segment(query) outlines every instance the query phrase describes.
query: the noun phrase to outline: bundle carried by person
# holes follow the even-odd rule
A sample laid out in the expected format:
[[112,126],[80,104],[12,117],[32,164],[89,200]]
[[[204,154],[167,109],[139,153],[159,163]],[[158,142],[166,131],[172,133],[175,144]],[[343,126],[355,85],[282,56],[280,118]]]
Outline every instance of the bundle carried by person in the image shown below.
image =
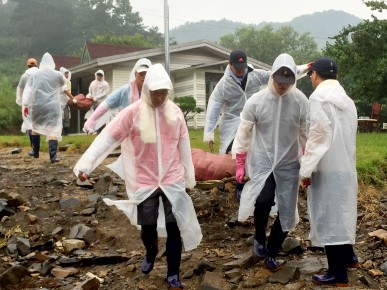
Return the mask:
[[195,172],[195,177],[196,181],[219,180],[223,179],[228,177],[235,176],[235,162],[230,154],[219,154],[209,153],[199,149],[192,148],[191,151]]
[[73,97],[78,101],[75,104],[71,98],[67,103],[67,105],[71,108],[76,110],[87,111],[89,110],[93,103],[93,99],[86,98],[84,94],[79,94]]

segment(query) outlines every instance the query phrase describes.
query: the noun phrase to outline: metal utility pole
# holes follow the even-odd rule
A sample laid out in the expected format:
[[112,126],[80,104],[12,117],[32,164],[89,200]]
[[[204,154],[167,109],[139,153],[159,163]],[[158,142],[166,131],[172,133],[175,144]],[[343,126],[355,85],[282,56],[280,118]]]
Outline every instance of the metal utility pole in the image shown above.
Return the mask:
[[164,0],[164,28],[165,48],[165,68],[168,74],[170,73],[170,63],[169,44],[169,11],[168,0]]

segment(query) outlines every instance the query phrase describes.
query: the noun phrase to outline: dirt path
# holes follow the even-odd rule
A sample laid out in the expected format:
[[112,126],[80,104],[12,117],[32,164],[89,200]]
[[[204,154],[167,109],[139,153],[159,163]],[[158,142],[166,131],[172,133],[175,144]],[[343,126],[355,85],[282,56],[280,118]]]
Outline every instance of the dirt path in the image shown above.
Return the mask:
[[[141,274],[140,265],[144,250],[138,231],[120,211],[113,207],[108,207],[93,190],[77,186],[72,169],[80,155],[59,152],[60,164],[50,165],[48,153],[42,153],[38,160],[27,156],[28,147],[18,154],[11,154],[11,148],[0,149],[0,198],[18,193],[23,200],[24,205],[16,210],[16,213],[2,219],[0,226],[0,241],[5,238],[6,233],[18,226],[22,233],[12,235],[24,236],[28,238],[32,247],[53,241],[54,247],[44,250],[34,250],[35,255],[42,254],[51,257],[50,267],[56,267],[63,256],[71,257],[100,256],[114,255],[127,257],[128,261],[115,264],[86,266],[74,265],[79,273],[63,278],[56,278],[49,272],[44,275],[31,269],[32,263],[37,263],[32,254],[23,257],[19,254],[11,255],[5,246],[0,251],[0,275],[16,262],[30,268],[31,277],[26,276],[18,284],[0,287],[2,289],[73,289],[77,283],[84,281],[86,273],[90,272],[104,280],[99,289],[119,290],[126,289],[165,289],[166,264],[165,255],[156,260],[155,268],[149,276]],[[299,241],[304,252],[296,254],[281,253],[280,260],[293,267],[291,271],[302,270],[292,276],[293,280],[286,284],[273,281],[273,275],[266,270],[262,262],[248,259],[244,262],[240,261],[234,268],[225,264],[238,260],[242,254],[249,255],[253,225],[251,221],[243,224],[236,223],[233,219],[238,208],[232,192],[218,190],[204,191],[196,189],[190,193],[195,206],[204,237],[198,249],[183,254],[181,265],[181,277],[186,289],[217,289],[205,288],[202,281],[220,284],[219,289],[321,289],[312,285],[310,281],[312,268],[305,269],[305,263],[315,261],[316,256],[323,266],[326,257],[320,251],[307,250],[310,245],[307,239],[308,223],[305,217],[305,195],[300,196],[299,206],[301,221],[295,230],[289,233],[289,237]],[[373,277],[369,273],[370,269],[380,269],[381,265],[387,261],[387,247],[383,242],[368,238],[367,233],[377,229],[387,229],[386,217],[377,215],[376,219],[359,223],[356,249],[363,263],[369,260],[372,265],[349,273],[352,289],[367,289],[370,285],[377,289],[387,289],[386,275]],[[58,243],[69,237],[72,228],[81,224],[93,229],[94,235],[84,249],[71,254],[64,253]],[[114,181],[105,193],[120,199],[126,198],[124,183],[104,166],[99,166],[91,177],[95,182],[105,174],[110,174]],[[63,209],[63,202],[71,198],[77,199],[77,204]],[[115,158],[108,158],[103,164],[111,163]],[[160,238],[159,247],[163,248],[164,240]],[[205,272],[211,272],[213,276],[207,276]],[[380,201],[381,205],[386,205],[386,201]],[[59,226],[62,230],[56,233]],[[9,241],[12,236],[4,240]]]

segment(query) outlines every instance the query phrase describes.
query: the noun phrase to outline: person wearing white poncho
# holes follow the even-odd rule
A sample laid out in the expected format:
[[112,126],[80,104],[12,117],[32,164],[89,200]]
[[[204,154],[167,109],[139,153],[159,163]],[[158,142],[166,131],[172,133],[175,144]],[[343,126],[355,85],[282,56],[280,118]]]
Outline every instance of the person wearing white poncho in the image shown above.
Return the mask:
[[336,63],[331,59],[325,57],[316,60],[313,64],[309,73],[314,91],[309,99],[310,117],[308,135],[308,140],[306,144],[305,153],[301,160],[300,174],[304,186],[311,184],[308,189],[308,211],[310,218],[310,232],[309,237],[313,246],[325,247],[328,263],[328,272],[324,275],[313,275],[312,281],[317,284],[343,286],[348,286],[347,268],[355,268],[360,267],[358,260],[353,250],[356,234],[357,212],[357,194],[356,149],[357,115],[355,104],[336,79],[338,69]]
[[[141,236],[147,252],[141,266],[142,271],[147,274],[152,270],[157,252],[157,236],[165,235],[164,226],[167,233],[167,240],[166,244],[168,269],[167,278],[170,285],[180,288],[179,274],[182,240],[185,250],[195,249],[201,241],[202,234],[191,199],[186,192],[184,188],[193,188],[196,183],[190,148],[189,136],[182,111],[168,97],[172,92],[173,87],[170,78],[161,63],[150,67],[147,73],[142,90],[141,99],[124,109],[113,119],[96,139],[75,166],[74,173],[83,181],[117,146],[121,145],[122,156],[128,200],[116,201],[103,199],[109,205],[114,205],[125,213],[133,225],[141,225]],[[160,205],[159,211],[159,198],[163,201]]]
[[103,101],[97,108],[84,124],[83,131],[87,133],[92,133],[99,129],[108,122],[115,112],[120,111],[124,108],[131,104],[140,99],[141,93],[142,88],[147,71],[152,64],[150,60],[145,58],[142,58],[137,61],[132,70],[129,77],[129,83],[123,86],[116,90]]
[[[229,153],[240,121],[240,114],[247,100],[253,95],[267,86],[271,73],[272,72],[260,69],[255,69],[248,63],[246,53],[241,50],[235,50],[230,53],[229,59],[229,63],[224,73],[224,75],[217,84],[210,97],[207,105],[203,141],[209,143],[209,147],[213,152],[214,132],[219,122],[219,137],[220,141],[219,148],[219,154]],[[299,78],[305,76],[308,70],[309,64],[297,65],[296,77]]]
[[[24,113],[24,107],[22,106],[22,102],[23,92],[26,85],[31,75],[35,73],[38,69],[38,64],[37,60],[33,58],[29,58],[27,61],[27,65],[28,69],[25,71],[21,77],[17,87],[16,96],[16,103],[20,106],[22,107],[22,113],[23,121],[22,125],[21,130],[24,133],[28,133],[31,145],[31,148],[33,148],[33,142],[31,132],[32,134],[32,126],[30,118],[30,116],[24,116],[23,111]],[[31,150],[28,154],[33,157],[33,150]]]
[[[105,78],[104,71],[100,69],[100,70],[96,71],[95,74],[95,80],[92,81],[89,86],[89,92],[86,96],[86,98],[93,99],[93,104],[89,111],[85,114],[85,119],[89,119],[90,117],[98,107],[107,97],[109,93],[110,89],[109,83],[105,80]],[[103,127],[101,127],[98,131],[97,129],[97,134],[98,134],[102,131]]]
[[61,106],[62,110],[63,130],[63,135],[67,136],[69,134],[70,124],[71,115],[71,111],[68,105],[67,106],[67,102],[71,99],[76,103],[76,99],[72,96],[71,91],[71,72],[67,69],[65,67],[61,67],[59,70],[65,77],[67,81],[61,91]]
[[[236,156],[236,180],[242,184],[245,173],[251,179],[245,184],[242,192],[238,214],[238,221],[244,221],[250,216],[254,215],[255,235],[253,250],[256,256],[266,259],[266,265],[270,270],[275,271],[279,270],[280,266],[275,259],[289,230],[293,229],[298,222],[297,200],[299,181],[299,172],[301,153],[306,141],[306,125],[308,106],[307,98],[301,91],[296,88],[296,66],[292,57],[287,54],[280,54],[273,63],[269,84],[267,88],[253,95],[246,103],[241,114],[241,122],[238,128],[232,149],[232,153]],[[266,237],[265,233],[271,207],[275,204],[276,197],[278,208],[278,214],[271,231],[266,250],[265,241]]]
[[62,138],[62,117],[60,97],[60,91],[67,81],[62,73],[55,71],[55,63],[52,57],[49,53],[45,53],[43,56],[39,66],[39,70],[31,76],[23,92],[23,103],[25,116],[31,115],[32,129],[33,149],[35,158],[39,158],[40,140],[40,135],[46,135],[49,142],[49,151],[51,163],[57,163],[57,149],[58,143]]

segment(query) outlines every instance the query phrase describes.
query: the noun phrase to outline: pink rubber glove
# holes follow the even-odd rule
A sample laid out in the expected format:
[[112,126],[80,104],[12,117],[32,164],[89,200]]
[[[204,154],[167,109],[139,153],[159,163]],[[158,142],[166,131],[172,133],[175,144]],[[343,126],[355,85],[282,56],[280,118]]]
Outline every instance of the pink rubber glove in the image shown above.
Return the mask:
[[241,184],[246,183],[243,181],[245,170],[245,164],[247,153],[248,152],[243,152],[245,153],[236,153],[236,181]]

